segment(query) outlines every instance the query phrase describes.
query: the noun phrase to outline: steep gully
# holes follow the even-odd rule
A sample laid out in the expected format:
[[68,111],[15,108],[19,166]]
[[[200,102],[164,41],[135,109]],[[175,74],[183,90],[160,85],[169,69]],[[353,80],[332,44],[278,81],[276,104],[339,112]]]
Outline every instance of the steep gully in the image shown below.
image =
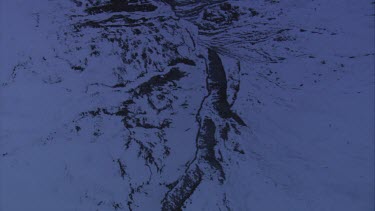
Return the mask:
[[[225,173],[221,163],[220,150],[218,155],[215,149],[218,141],[215,135],[218,129],[216,121],[218,115],[222,120],[233,119],[238,124],[242,126],[246,126],[243,120],[235,113],[230,109],[230,105],[227,100],[227,81],[225,71],[221,60],[218,54],[213,49],[208,49],[208,59],[209,63],[206,72],[206,88],[208,93],[203,99],[199,110],[196,116],[197,121],[199,126],[196,138],[196,152],[193,160],[189,162],[186,168],[185,173],[179,180],[174,183],[174,187],[166,194],[162,202],[162,210],[181,210],[185,202],[194,192],[206,176],[212,178],[212,171],[217,172],[220,183],[223,183],[225,179]],[[220,131],[225,132],[228,128],[224,128]]]
[[[203,181],[217,179],[221,184],[224,183],[226,176],[223,164],[223,156],[217,146],[220,142],[228,140],[228,134],[231,128],[238,134],[237,125],[246,126],[245,122],[234,112],[230,109],[234,103],[235,97],[230,105],[228,101],[227,90],[227,79],[225,70],[219,54],[211,47],[207,47],[208,56],[199,56],[206,61],[206,86],[207,94],[202,100],[199,108],[196,114],[196,120],[198,124],[198,129],[195,140],[196,149],[193,159],[186,164],[184,174],[180,176],[178,180],[167,186],[169,190],[164,196],[161,202],[162,210],[182,210],[186,202],[192,195]],[[151,165],[155,166],[158,172],[162,171],[162,165],[158,164],[153,154],[153,150],[135,137],[135,133],[132,128],[156,129],[160,130],[160,142],[165,142],[163,132],[163,128],[170,124],[169,120],[165,120],[159,125],[152,125],[146,122],[143,122],[138,118],[139,114],[131,110],[130,106],[135,105],[135,99],[146,96],[152,109],[155,109],[150,98],[151,94],[156,88],[160,88],[169,82],[173,83],[186,75],[177,68],[172,68],[169,73],[155,76],[131,91],[133,93],[131,99],[124,102],[124,105],[114,112],[103,109],[83,113],[83,116],[94,116],[103,114],[108,115],[114,115],[122,117],[125,128],[129,130],[130,136],[126,145],[128,149],[132,139],[139,145],[140,152],[151,172]],[[146,1],[146,4],[132,5],[113,0],[110,4],[101,6],[91,7],[85,11],[92,15],[104,12],[143,12],[152,11],[157,9]],[[128,208],[132,211],[133,196],[135,191],[142,186],[133,188],[128,200]],[[118,160],[121,172],[121,177],[125,176],[125,166]],[[175,61],[178,63],[182,62],[194,66],[195,62],[179,61]],[[187,6],[175,4],[172,8]],[[236,147],[232,150],[242,153],[242,151],[238,151]],[[169,64],[174,67],[174,61]],[[201,4],[199,11],[204,7]],[[165,153],[168,154],[168,149],[165,149]]]

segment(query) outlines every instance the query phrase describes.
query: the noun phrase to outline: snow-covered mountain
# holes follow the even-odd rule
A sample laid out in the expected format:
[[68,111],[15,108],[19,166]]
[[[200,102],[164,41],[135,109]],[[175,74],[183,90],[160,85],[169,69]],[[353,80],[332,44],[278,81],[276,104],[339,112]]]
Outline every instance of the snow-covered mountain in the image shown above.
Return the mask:
[[374,2],[366,0],[325,1],[321,0],[302,1],[292,0],[195,1],[191,0],[65,0],[1,0],[0,6],[0,211],[45,211],[169,210],[334,211],[371,211],[374,207]]

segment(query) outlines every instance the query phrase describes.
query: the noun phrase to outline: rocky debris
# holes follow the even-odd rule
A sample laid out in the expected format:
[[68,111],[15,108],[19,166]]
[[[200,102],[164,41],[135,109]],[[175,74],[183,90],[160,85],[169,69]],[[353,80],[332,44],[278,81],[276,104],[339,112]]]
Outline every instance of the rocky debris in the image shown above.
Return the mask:
[[[256,9],[239,6],[229,1],[220,0],[214,1],[163,1],[171,6],[168,13],[167,6],[160,8],[161,2],[153,1],[122,0],[100,1],[82,1],[74,0],[75,4],[82,9],[82,14],[70,14],[71,28],[61,34],[61,43],[67,46],[67,53],[85,52],[81,58],[60,58],[69,64],[72,69],[80,73],[90,70],[90,65],[102,62],[101,57],[108,56],[118,63],[108,63],[108,67],[103,70],[106,74],[116,76],[108,83],[98,82],[90,83],[88,87],[95,86],[99,91],[103,87],[117,93],[116,100],[123,103],[100,106],[81,113],[78,119],[74,120],[72,130],[76,134],[82,134],[89,130],[83,123],[94,122],[92,135],[99,139],[105,132],[95,123],[107,118],[121,123],[124,153],[133,152],[149,171],[149,177],[136,182],[131,177],[132,172],[127,167],[126,160],[113,159],[122,179],[128,179],[130,190],[127,201],[128,210],[136,208],[137,194],[150,194],[150,187],[154,188],[156,184],[167,184],[168,191],[164,192],[161,202],[162,210],[181,210],[204,181],[213,181],[220,185],[224,184],[231,160],[230,155],[234,152],[239,155],[245,154],[240,143],[232,138],[242,133],[240,128],[247,127],[246,122],[232,109],[240,89],[241,55],[227,50],[238,45],[246,49],[255,48],[254,52],[268,62],[280,60],[257,46],[273,41],[281,42],[288,41],[287,36],[288,29],[268,26],[268,23],[248,24],[243,19],[249,18],[264,18],[262,13]],[[164,178],[165,165],[173,153],[170,142],[175,141],[168,138],[168,132],[177,124],[175,118],[181,104],[197,123],[195,137],[190,140],[195,143],[193,158],[189,160],[171,184],[169,177]],[[222,56],[227,56],[236,61],[236,70],[228,70],[223,63]],[[202,99],[198,99],[199,108],[192,108],[188,102],[194,100],[195,94],[202,91],[206,93]],[[193,74],[196,80],[204,77],[203,83],[186,88],[189,79]],[[190,96],[184,96],[187,90],[191,91]],[[122,206],[114,206],[115,209],[122,209]],[[228,96],[229,89],[234,92]]]

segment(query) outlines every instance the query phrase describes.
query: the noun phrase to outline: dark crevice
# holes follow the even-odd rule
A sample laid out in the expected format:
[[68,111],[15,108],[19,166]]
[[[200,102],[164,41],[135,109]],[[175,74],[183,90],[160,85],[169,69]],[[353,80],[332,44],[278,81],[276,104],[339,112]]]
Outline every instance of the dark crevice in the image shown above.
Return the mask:
[[[236,82],[238,83],[230,87],[233,88],[234,92],[232,102],[230,104],[230,108],[232,108],[235,103],[237,99],[238,94],[240,90],[241,78],[240,76]],[[241,75],[241,68],[240,61],[238,61],[237,64],[238,75]]]
[[170,61],[169,60],[168,66],[174,66],[180,63],[192,66],[195,66],[196,64],[193,60],[186,58],[181,58],[179,57],[174,59]]
[[218,112],[221,118],[227,119],[231,118],[241,125],[246,126],[245,122],[235,113],[231,109],[231,107],[227,100],[227,80],[224,68],[221,60],[218,54],[214,50],[210,49],[208,50],[209,64],[208,73],[209,75],[208,88],[212,93],[212,103],[214,107]]
[[156,10],[157,6],[154,5],[147,1],[127,0],[112,0],[108,3],[103,5],[91,7],[87,9],[86,8],[86,12],[92,15],[105,12],[151,12]]
[[134,94],[136,97],[150,94],[152,91],[167,84],[168,83],[174,83],[174,81],[177,81],[186,76],[186,73],[177,68],[172,68],[169,72],[163,75],[158,75],[151,78],[147,81],[138,86],[135,90],[135,94]]
[[120,159],[117,159],[117,163],[118,163],[120,170],[121,176],[124,180],[125,174],[126,176],[125,166],[121,161]]

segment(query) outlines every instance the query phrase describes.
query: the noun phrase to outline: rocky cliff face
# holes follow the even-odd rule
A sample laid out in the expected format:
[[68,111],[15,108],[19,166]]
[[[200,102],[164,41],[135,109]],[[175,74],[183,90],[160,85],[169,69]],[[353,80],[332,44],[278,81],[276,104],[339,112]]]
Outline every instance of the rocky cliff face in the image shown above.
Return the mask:
[[[304,101],[321,92],[320,87],[327,87],[346,76],[346,65],[358,65],[348,60],[351,56],[338,56],[323,47],[315,48],[316,40],[346,40],[348,32],[315,22],[307,24],[297,19],[303,15],[314,17],[314,9],[324,3],[288,1],[283,2],[262,0],[248,1],[205,1],[99,0],[41,1],[20,8],[26,14],[30,35],[24,42],[35,43],[35,47],[26,48],[24,43],[8,54],[17,55],[3,63],[8,72],[1,84],[8,100],[14,95],[21,96],[19,102],[30,103],[20,107],[20,112],[28,113],[30,122],[37,120],[33,134],[25,139],[14,135],[16,126],[4,127],[4,138],[13,142],[3,142],[3,159],[11,169],[28,169],[21,164],[16,160],[30,160],[35,165],[46,166],[37,174],[46,175],[52,168],[53,173],[46,183],[47,202],[39,207],[68,210],[268,210],[273,206],[282,206],[281,210],[315,210],[326,205],[319,200],[311,199],[327,188],[315,178],[323,168],[313,154],[321,149],[324,144],[309,150],[314,140],[299,141],[300,135],[290,127],[300,127],[291,122],[305,122],[298,118],[279,124],[272,118],[288,119],[293,112],[302,114],[302,118],[314,119],[309,127],[314,128],[323,122],[302,112],[297,108],[309,109]],[[374,54],[363,46],[356,55],[362,60]],[[34,154],[19,157],[20,150],[31,150],[25,146],[31,147]],[[336,129],[326,118],[325,123],[338,134],[346,128]],[[31,90],[23,92],[29,97],[17,93],[18,88]],[[337,169],[327,175],[337,175],[342,169]],[[16,3],[8,4],[9,8],[20,6]],[[2,113],[9,112],[6,104]],[[327,131],[318,137],[326,138]],[[358,195],[368,190],[363,187]],[[369,86],[360,88],[368,92]],[[323,104],[313,108],[326,108]],[[347,146],[340,143],[344,152]],[[363,175],[364,167],[357,173]],[[347,91],[337,87],[340,93]],[[305,192],[312,186],[313,192]],[[336,94],[334,90],[327,98]],[[348,85],[349,79],[342,79]],[[5,207],[13,207],[10,202]],[[275,201],[275,205],[266,201]]]

